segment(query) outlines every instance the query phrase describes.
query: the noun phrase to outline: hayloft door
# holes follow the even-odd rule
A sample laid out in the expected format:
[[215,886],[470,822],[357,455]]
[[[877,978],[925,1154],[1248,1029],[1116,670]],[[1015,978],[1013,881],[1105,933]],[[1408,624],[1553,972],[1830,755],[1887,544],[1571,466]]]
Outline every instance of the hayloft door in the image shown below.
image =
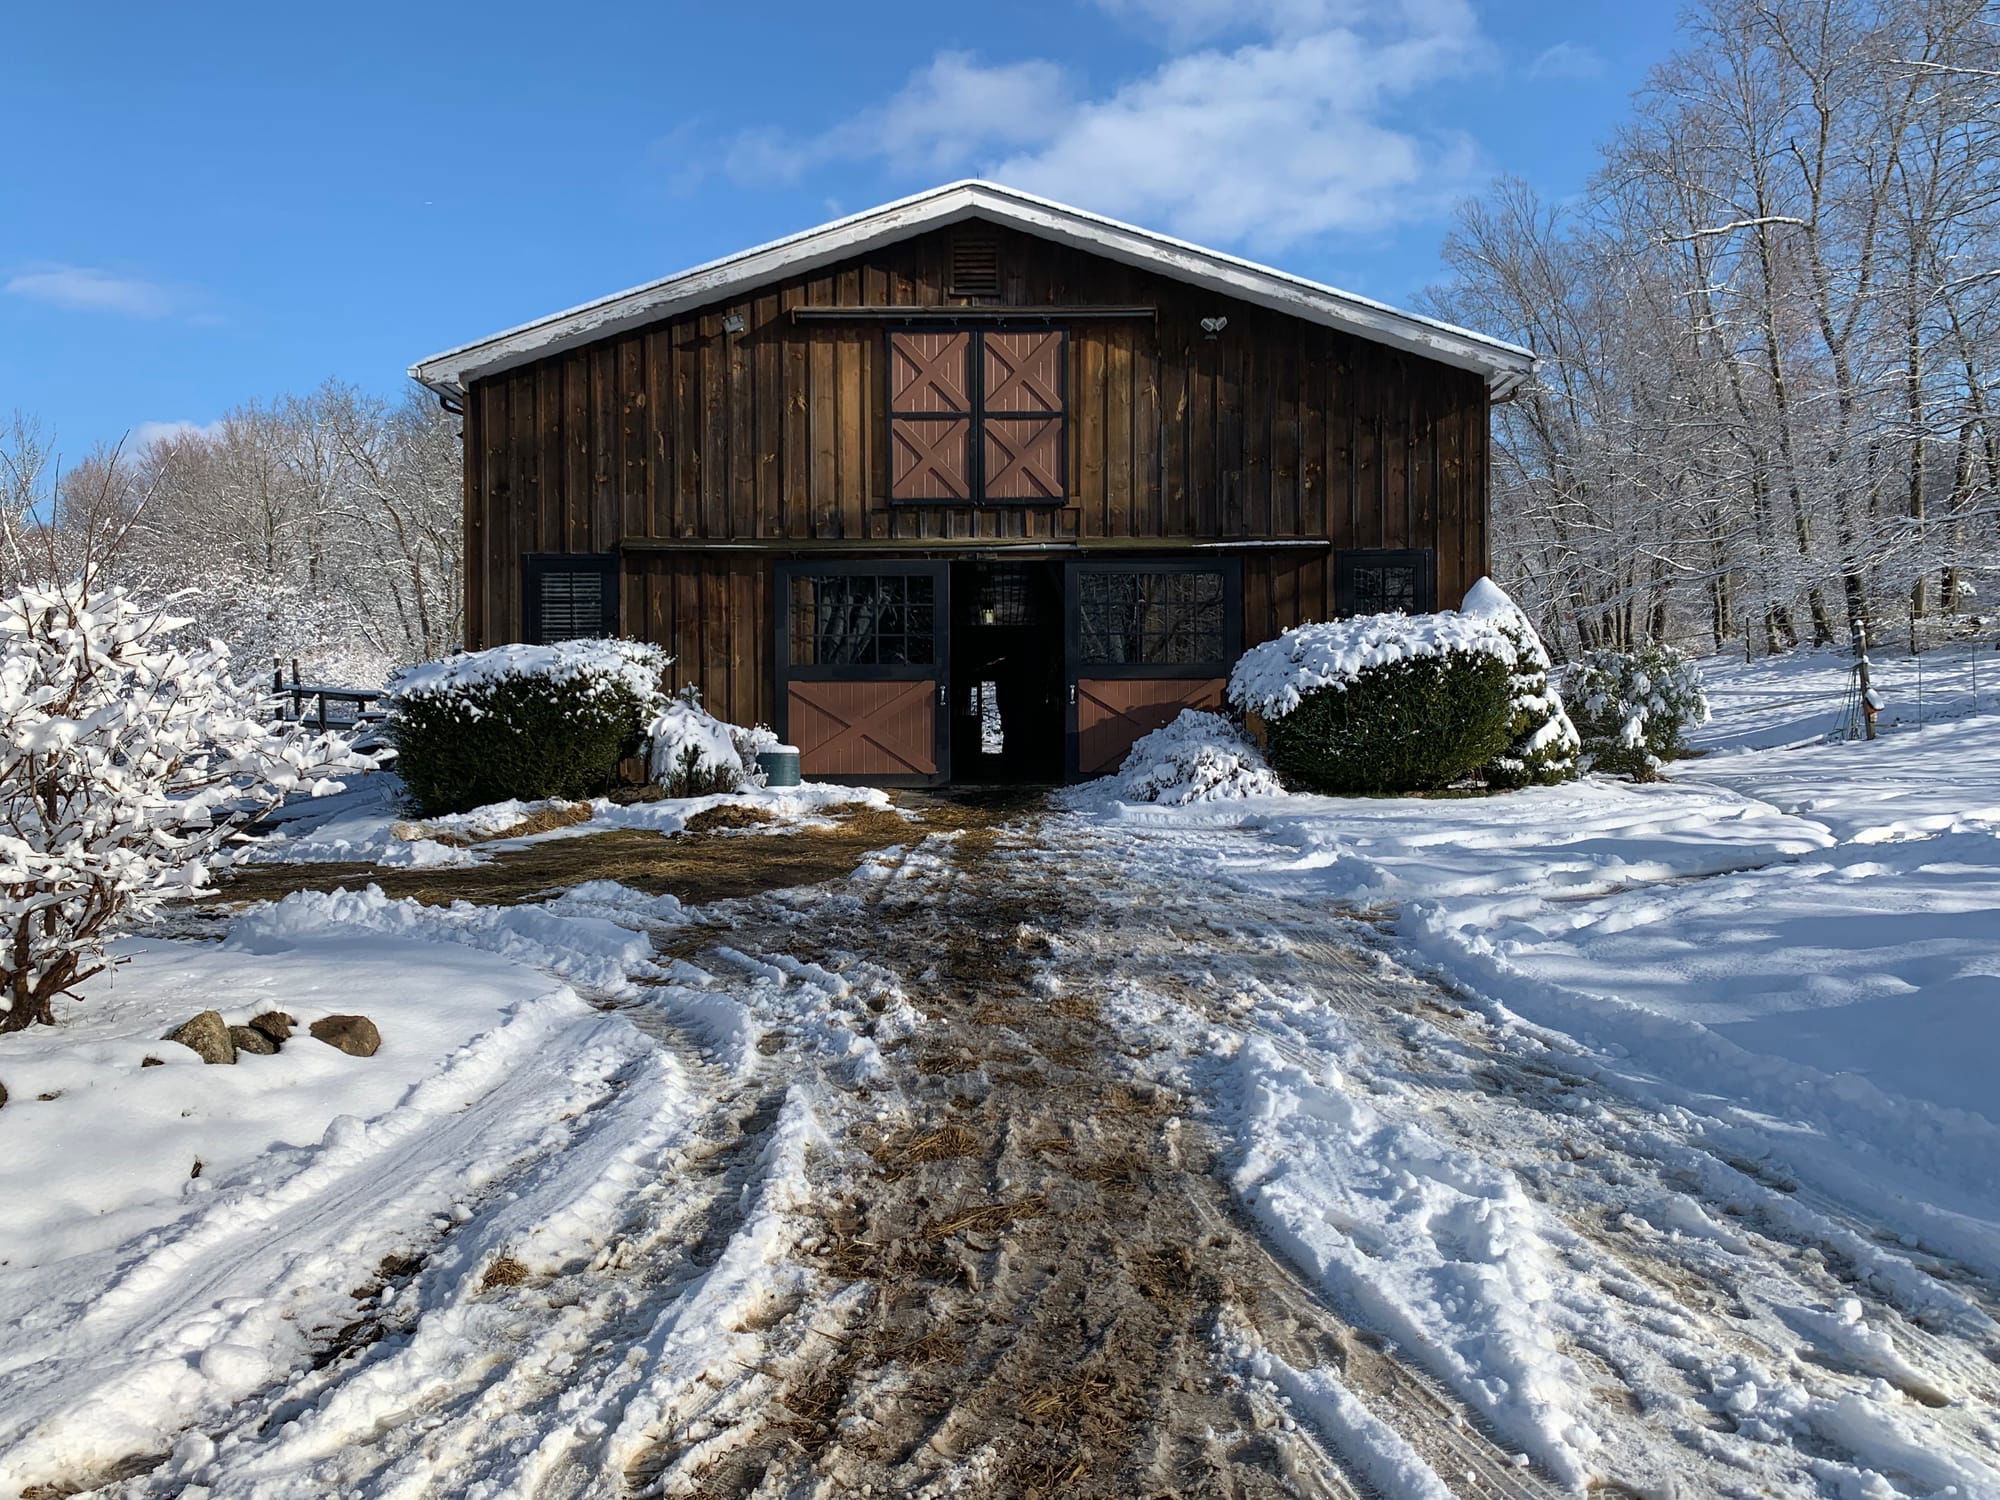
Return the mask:
[[918,785],[942,782],[949,777],[948,564],[888,561],[778,563],[776,641],[778,732],[801,751],[801,772],[810,777],[871,783]]
[[1241,648],[1240,566],[1233,559],[1072,562],[1067,572],[1068,668],[1068,775],[1089,779],[1116,771],[1137,738],[1172,721],[1184,709],[1221,710],[1229,672]]

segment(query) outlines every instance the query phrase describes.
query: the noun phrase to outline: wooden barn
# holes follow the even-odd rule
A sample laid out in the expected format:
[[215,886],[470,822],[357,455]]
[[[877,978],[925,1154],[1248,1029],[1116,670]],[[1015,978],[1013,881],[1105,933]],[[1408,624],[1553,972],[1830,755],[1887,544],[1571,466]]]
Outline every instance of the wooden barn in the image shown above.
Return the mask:
[[464,417],[468,646],[616,633],[663,643],[721,717],[769,724],[800,749],[808,776],[918,784],[1091,777],[1116,768],[1133,739],[1189,707],[1216,707],[1238,652],[1298,622],[1352,613],[1452,605],[1488,567],[1488,416],[1533,370],[1525,349],[992,183],[961,181],[449,350],[411,372]]

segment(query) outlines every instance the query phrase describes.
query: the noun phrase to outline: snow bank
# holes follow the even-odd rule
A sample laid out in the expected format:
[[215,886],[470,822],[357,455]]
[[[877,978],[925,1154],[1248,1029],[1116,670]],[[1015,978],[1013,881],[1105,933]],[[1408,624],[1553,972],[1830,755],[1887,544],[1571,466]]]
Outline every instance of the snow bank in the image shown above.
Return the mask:
[[1274,719],[1294,710],[1305,695],[1321,688],[1342,689],[1367,669],[1397,662],[1461,652],[1493,655],[1513,667],[1521,650],[1498,615],[1445,612],[1413,616],[1386,614],[1298,626],[1246,652],[1233,668],[1228,690],[1230,701],[1241,709]]
[[632,976],[653,972],[651,945],[644,935],[602,917],[571,915],[556,901],[545,905],[483,906],[460,901],[444,907],[386,896],[378,886],[361,889],[295,893],[274,904],[250,910],[233,928],[229,944],[249,952],[283,952],[302,941],[354,942],[371,938],[414,940],[478,950],[555,975],[599,994],[629,994]]
[[[723,804],[755,807],[773,818],[764,831],[781,831],[843,807],[888,808],[891,800],[882,790],[816,783],[778,790],[749,785],[735,792],[625,804],[599,798],[584,804],[511,800],[412,823],[405,810],[402,783],[393,773],[377,772],[351,778],[345,793],[291,802],[271,821],[272,832],[235,847],[230,857],[236,863],[362,863],[387,869],[465,867],[487,862],[497,853],[548,840],[572,838],[615,829],[638,829],[676,835],[698,813]],[[536,814],[554,807],[586,807],[589,817],[573,824],[517,838],[494,838]],[[468,848],[440,838],[450,833],[481,841]]]
[[[401,779],[391,772],[374,772],[349,778],[342,792],[319,797],[293,799],[264,821],[270,831],[227,850],[231,863],[365,863],[384,868],[449,868],[477,864],[485,857],[480,853],[421,835],[414,837],[404,811],[405,795]],[[450,820],[438,819],[427,825],[440,830]]]
[[[691,769],[698,781],[721,776],[745,787],[763,784],[756,760],[757,753],[777,747],[777,736],[763,725],[747,728],[727,723],[704,711],[698,703],[686,698],[671,702],[647,727],[649,776],[664,788]],[[694,760],[691,768],[682,764],[690,752]]]
[[[432,911],[370,892],[299,896],[236,919],[223,945],[128,940],[66,1024],[8,1038],[0,1072],[11,1096],[0,1125],[0,1319],[11,1331],[0,1357],[0,1495],[56,1474],[90,1476],[135,1453],[175,1452],[170,1464],[197,1471],[215,1452],[205,1440],[238,1401],[308,1363],[314,1347],[357,1316],[357,1292],[390,1254],[477,1264],[503,1247],[563,1260],[611,1235],[620,1196],[604,1185],[652,1174],[649,1162],[696,1105],[689,1073],[622,1019],[597,1013],[545,970],[562,969],[598,986],[624,984],[622,965],[650,963],[646,941],[597,914],[608,902],[632,920],[647,898],[578,891],[578,910]],[[206,1007],[237,1023],[276,1008],[302,1026],[279,1053],[208,1066],[160,1033]],[[310,1038],[302,1024],[331,1012],[368,1014],[383,1035],[377,1055],[358,1059]],[[450,1237],[478,1208],[493,1221],[463,1245]],[[450,1283],[466,1295],[478,1280],[462,1265]],[[668,898],[648,915],[671,921],[679,910]],[[519,1200],[487,1203],[504,1179]]]
[[1261,1382],[1268,1391],[1329,1436],[1338,1450],[1380,1494],[1403,1500],[1454,1500],[1454,1495],[1412,1445],[1392,1426],[1375,1415],[1340,1379],[1331,1367],[1296,1368],[1266,1347],[1247,1328],[1218,1329],[1217,1338],[1223,1350],[1244,1372],[1247,1379]]
[[1170,723],[1137,739],[1112,782],[1112,795],[1127,802],[1184,805],[1197,802],[1283,795],[1285,790],[1256,745],[1222,715],[1185,709]]
[[492,687],[510,679],[539,678],[548,681],[617,684],[645,704],[659,696],[663,672],[672,661],[654,644],[610,639],[579,639],[543,645],[510,644],[473,652],[461,652],[447,658],[402,669],[391,680],[388,691],[393,700],[458,696],[471,689]]
[[837,808],[889,809],[894,805],[888,793],[878,788],[861,788],[828,783],[809,783],[788,789],[750,787],[734,793],[720,793],[707,796],[623,804],[593,802],[591,821],[564,832],[574,835],[610,828],[646,829],[669,834],[681,832],[689,820],[707,809],[728,805],[750,807],[769,813],[774,821],[764,826],[765,831],[780,832],[801,822],[821,818]]
[[[0,1118],[0,1256],[12,1272],[103,1249],[141,1230],[178,1220],[246,1173],[258,1180],[296,1164],[295,1150],[316,1147],[339,1116],[367,1118],[387,1111],[442,1060],[516,1018],[538,1030],[552,1017],[531,1020],[523,1009],[547,1001],[557,1013],[580,1017],[587,1012],[552,981],[509,965],[387,937],[362,943],[330,926],[262,916],[246,920],[224,948],[142,940],[120,945],[121,967],[86,987],[84,1000],[61,1025],[10,1038],[0,1068],[11,1099]],[[301,1032],[275,1056],[246,1055],[234,1066],[205,1066],[188,1048],[159,1039],[167,1029],[210,1007],[236,1025],[274,1008],[293,1015]],[[306,1024],[322,1015],[360,1010],[376,1022],[384,1041],[376,1057],[357,1059],[302,1034]]]

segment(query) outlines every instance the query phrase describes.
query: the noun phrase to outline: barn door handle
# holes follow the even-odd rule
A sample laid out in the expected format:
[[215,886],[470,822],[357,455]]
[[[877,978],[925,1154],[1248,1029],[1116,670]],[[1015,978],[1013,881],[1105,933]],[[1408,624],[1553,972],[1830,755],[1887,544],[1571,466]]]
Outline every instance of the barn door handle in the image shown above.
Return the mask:
[[1078,701],[1078,691],[1075,684],[1071,683],[1068,688],[1068,702],[1069,706],[1076,706]]
[[938,706],[942,708],[946,707],[948,702],[947,693],[947,686],[942,682],[940,682],[937,689],[938,695]]

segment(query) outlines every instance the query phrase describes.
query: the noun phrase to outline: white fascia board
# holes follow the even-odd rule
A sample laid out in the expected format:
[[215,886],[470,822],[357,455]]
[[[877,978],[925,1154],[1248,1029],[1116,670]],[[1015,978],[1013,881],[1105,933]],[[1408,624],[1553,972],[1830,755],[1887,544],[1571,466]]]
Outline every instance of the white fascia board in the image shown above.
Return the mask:
[[814,228],[546,317],[430,357],[411,367],[412,377],[442,395],[461,396],[470,381],[827,265],[967,218],[988,218],[1053,241],[1294,316],[1484,375],[1497,400],[1533,371],[1535,356],[1526,349],[1278,271],[991,183],[957,182]]

